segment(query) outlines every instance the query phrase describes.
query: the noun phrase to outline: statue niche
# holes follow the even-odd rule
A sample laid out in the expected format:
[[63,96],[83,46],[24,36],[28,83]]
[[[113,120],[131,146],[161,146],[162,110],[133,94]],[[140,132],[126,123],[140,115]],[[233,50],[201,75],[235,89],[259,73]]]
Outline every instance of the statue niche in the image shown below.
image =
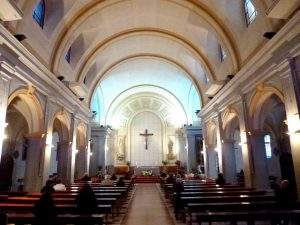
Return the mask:
[[126,144],[125,140],[126,142],[126,136],[119,136],[118,140],[118,144],[117,159],[118,163],[125,163],[125,149],[126,147],[125,142]]
[[168,152],[167,156],[168,160],[173,160],[177,157],[174,155],[174,151],[173,149],[174,143],[169,136],[168,147]]

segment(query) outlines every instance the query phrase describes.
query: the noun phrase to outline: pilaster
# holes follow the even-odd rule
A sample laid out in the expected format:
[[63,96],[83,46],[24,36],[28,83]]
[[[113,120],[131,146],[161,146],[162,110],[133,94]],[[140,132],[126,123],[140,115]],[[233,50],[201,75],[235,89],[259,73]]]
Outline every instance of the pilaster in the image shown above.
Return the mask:
[[91,150],[93,152],[93,156],[91,159],[90,170],[90,174],[94,174],[98,171],[98,167],[102,167],[104,169],[106,165],[107,143],[107,139],[110,131],[110,128],[97,125],[96,125],[91,128],[91,135],[93,142]]
[[0,159],[1,161],[2,150],[3,140],[5,137],[5,129],[7,125],[6,122],[6,113],[8,105],[9,90],[10,90],[11,77],[13,72],[9,65],[3,61],[1,61],[1,56],[0,59]]
[[187,138],[187,168],[188,166],[187,170],[190,171],[193,169],[196,170],[196,168],[197,170],[196,151],[201,151],[198,149],[196,149],[196,145],[195,140],[196,142],[196,136],[202,135],[202,132],[200,127],[195,127],[191,126],[189,127],[185,127],[184,132]]
[[234,140],[230,139],[223,139],[222,142],[222,151],[223,167],[223,171],[226,182],[232,183],[236,183],[236,161],[235,157]]
[[300,56],[296,57],[297,58],[289,60],[289,68],[286,73],[281,76],[281,82],[285,97],[284,102],[286,111],[288,128],[290,140],[291,150],[293,161],[297,188],[298,194],[298,198],[300,198],[300,151],[299,153],[300,145],[300,129],[299,104],[300,100],[298,94],[300,86],[299,85],[300,74],[299,70],[300,66]]

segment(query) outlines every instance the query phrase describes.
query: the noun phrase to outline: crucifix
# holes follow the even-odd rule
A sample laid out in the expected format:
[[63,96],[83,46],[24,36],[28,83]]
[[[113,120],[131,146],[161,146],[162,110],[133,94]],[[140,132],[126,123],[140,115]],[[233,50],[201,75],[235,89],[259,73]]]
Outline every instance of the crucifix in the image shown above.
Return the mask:
[[148,147],[148,138],[149,136],[153,136],[155,134],[151,133],[148,133],[148,131],[146,128],[145,133],[140,133],[140,136],[144,136],[145,138],[145,148],[147,151]]

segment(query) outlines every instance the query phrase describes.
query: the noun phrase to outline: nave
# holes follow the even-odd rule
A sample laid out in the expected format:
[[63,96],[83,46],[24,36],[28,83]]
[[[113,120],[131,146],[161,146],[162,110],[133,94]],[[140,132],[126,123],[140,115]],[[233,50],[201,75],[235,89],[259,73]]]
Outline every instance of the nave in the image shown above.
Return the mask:
[[148,225],[154,225],[158,224],[163,225],[175,225],[173,221],[167,211],[166,206],[163,200],[160,195],[157,184],[137,184],[133,199],[132,205],[129,209],[128,214],[124,222],[124,225],[141,225],[139,224]]

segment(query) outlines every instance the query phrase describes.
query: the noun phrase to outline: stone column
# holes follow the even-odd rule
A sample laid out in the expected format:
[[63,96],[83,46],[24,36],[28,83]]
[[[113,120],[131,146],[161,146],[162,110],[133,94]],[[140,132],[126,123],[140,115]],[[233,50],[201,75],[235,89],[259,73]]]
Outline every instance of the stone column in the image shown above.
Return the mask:
[[217,168],[218,166],[218,161],[219,161],[218,157],[218,153],[214,150],[213,146],[207,146],[206,151],[207,170],[207,174],[208,178],[216,179],[218,175],[218,171],[219,172]]
[[253,166],[254,164],[253,178],[254,184],[253,184],[256,188],[265,189],[269,188],[269,183],[267,162],[265,148],[265,144],[264,139],[265,133],[261,131],[252,131],[251,134],[252,153],[253,157]]
[[200,127],[196,127],[190,126],[192,127],[187,127],[184,129],[187,139],[187,148],[188,146],[187,153],[187,160],[188,158],[187,169],[189,171],[191,171],[191,169],[197,169],[196,152],[197,150],[195,144],[196,136],[202,135],[202,131],[201,131]]
[[24,186],[25,191],[32,192],[39,192],[42,186],[43,182],[43,161],[41,161],[42,156],[45,143],[45,139],[44,137],[32,135],[27,137],[28,142],[26,162],[25,176],[24,183],[25,188]]
[[239,103],[237,105],[239,113],[239,120],[240,132],[241,138],[240,136],[241,142],[242,153],[243,159],[243,168],[245,180],[245,186],[248,187],[252,187],[253,185],[252,175],[253,167],[253,163],[251,149],[251,144],[249,140],[249,135],[248,114],[245,95],[241,95]]
[[300,86],[299,88],[300,72],[300,56],[297,57],[290,60],[288,65],[286,71],[282,72],[283,74],[281,77],[282,90],[284,91],[284,102],[286,111],[288,128],[289,132],[290,138],[291,151],[293,160],[296,182],[298,194],[298,198],[300,198],[300,151],[299,152],[300,146],[300,127],[299,106],[297,102],[300,102],[300,97],[297,93],[299,92]]
[[68,158],[67,165],[68,163],[67,183],[70,184],[74,182],[75,161],[75,160],[77,149],[77,143],[76,145],[77,137],[76,130],[78,123],[78,122],[75,117],[75,113],[71,113],[71,118],[70,133],[71,141],[70,145],[70,149],[68,152]]
[[215,150],[216,150],[218,154],[219,166],[219,172],[224,173],[224,171],[223,167],[225,163],[227,163],[223,156],[222,141],[224,135],[223,134],[223,125],[221,117],[221,113],[218,112],[216,119],[215,117],[216,125],[216,129],[217,145]]
[[63,142],[59,142],[58,145],[58,168],[57,170],[59,175],[62,180],[63,183],[68,183],[68,158],[71,144],[69,141],[65,141]]
[[10,85],[11,81],[11,75],[10,75],[12,71],[8,71],[10,70],[8,65],[0,58],[0,162],[1,160],[2,152],[2,148],[5,131],[6,125],[6,113],[8,105],[8,101]]
[[187,148],[186,150],[187,143],[186,138],[184,134],[183,129],[179,129],[177,132],[178,148],[178,159],[182,164],[183,166],[187,166]]
[[222,142],[222,153],[223,167],[223,171],[226,182],[232,183],[236,183],[236,164],[235,157],[234,140],[228,139],[223,139]]
[[104,169],[105,169],[106,163],[106,158],[107,138],[110,131],[110,129],[109,128],[97,125],[94,125],[91,129],[91,136],[93,140],[93,142],[91,150],[93,152],[93,156],[91,160],[90,169],[90,173],[94,175],[97,171],[99,166],[100,166]]
[[93,154],[91,152],[91,125],[89,125],[92,123],[89,123],[89,124],[87,124],[86,144],[87,143],[86,157],[85,172],[89,174],[90,172],[90,161],[92,156],[93,158]]

